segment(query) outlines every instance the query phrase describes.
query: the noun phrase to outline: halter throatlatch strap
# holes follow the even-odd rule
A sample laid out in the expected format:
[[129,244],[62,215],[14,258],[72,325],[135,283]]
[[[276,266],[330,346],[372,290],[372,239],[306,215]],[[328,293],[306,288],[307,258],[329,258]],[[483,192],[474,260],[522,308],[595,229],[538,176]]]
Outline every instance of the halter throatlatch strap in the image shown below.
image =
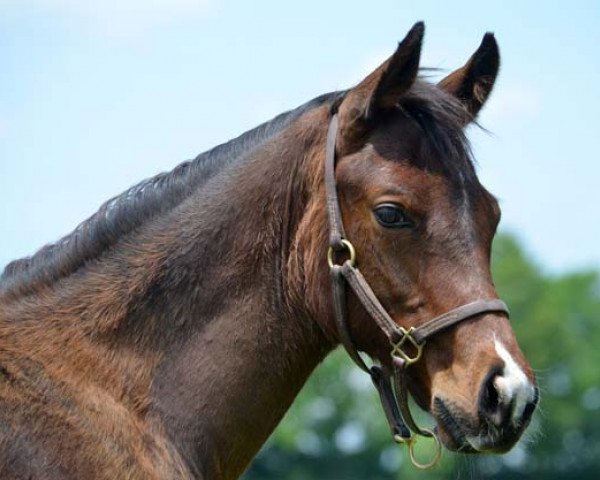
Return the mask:
[[[325,188],[329,225],[329,249],[327,257],[332,283],[336,327],[341,343],[354,362],[363,370],[369,374],[379,394],[383,409],[395,441],[407,445],[411,461],[417,468],[430,468],[438,462],[441,452],[441,444],[435,433],[431,430],[419,427],[414,420],[409,408],[406,369],[421,358],[424,345],[428,338],[458,323],[482,314],[493,313],[509,314],[508,309],[505,303],[498,299],[481,299],[458,307],[430,320],[416,328],[412,327],[407,329],[398,325],[390,316],[382,305],[356,265],[356,251],[345,235],[337,192],[335,174],[336,152],[336,138],[338,127],[338,119],[336,113],[331,119],[327,133],[325,167]],[[393,372],[388,372],[378,365],[368,366],[359,353],[350,333],[347,322],[347,296],[348,286],[357,297],[367,312],[390,341],[390,353],[392,358]],[[431,461],[424,464],[419,462],[414,455],[415,434],[432,438],[435,442],[435,453]],[[347,258],[340,264],[336,263],[336,255],[347,254]]]

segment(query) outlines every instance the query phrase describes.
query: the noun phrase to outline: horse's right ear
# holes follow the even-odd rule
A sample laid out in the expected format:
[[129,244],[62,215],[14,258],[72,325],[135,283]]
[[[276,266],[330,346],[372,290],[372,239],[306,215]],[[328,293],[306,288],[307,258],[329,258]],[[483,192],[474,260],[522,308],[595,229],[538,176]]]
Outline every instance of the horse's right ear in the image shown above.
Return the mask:
[[395,107],[404,93],[411,87],[417,77],[424,31],[424,22],[419,22],[414,25],[400,44],[394,54],[356,86],[348,92],[339,108],[340,138],[343,144],[349,147],[356,146],[361,141],[381,112]]

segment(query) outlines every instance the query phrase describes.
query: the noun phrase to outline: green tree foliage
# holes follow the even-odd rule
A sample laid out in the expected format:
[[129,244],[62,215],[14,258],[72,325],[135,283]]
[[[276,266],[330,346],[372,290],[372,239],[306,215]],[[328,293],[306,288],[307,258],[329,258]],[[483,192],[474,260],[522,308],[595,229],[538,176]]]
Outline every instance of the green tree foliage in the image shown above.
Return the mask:
[[[405,451],[392,442],[378,399],[368,377],[354,366],[340,349],[331,355],[311,378],[278,428],[245,475],[244,480],[268,479],[289,480],[325,479],[340,480],[369,479],[375,480],[410,479],[430,480],[456,478],[517,479],[596,479],[600,468],[600,286],[598,272],[583,271],[557,276],[548,275],[530,260],[512,236],[500,235],[494,243],[494,278],[501,297],[509,303],[513,325],[523,350],[536,371],[541,391],[541,404],[524,439],[509,454],[492,456],[462,456],[445,452],[441,464],[428,472],[417,471],[409,463]],[[426,424],[432,421],[423,414],[421,422]],[[422,453],[426,456],[428,445],[425,439]]]

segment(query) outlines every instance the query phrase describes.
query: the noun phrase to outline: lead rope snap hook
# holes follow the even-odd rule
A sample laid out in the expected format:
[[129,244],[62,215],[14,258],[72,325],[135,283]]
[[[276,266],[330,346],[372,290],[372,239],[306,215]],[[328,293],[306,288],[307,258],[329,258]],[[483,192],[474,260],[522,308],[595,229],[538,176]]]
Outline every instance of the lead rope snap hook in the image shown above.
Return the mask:
[[407,444],[410,459],[413,466],[417,468],[422,470],[426,470],[431,468],[435,466],[440,460],[441,456],[441,443],[438,437],[432,430],[426,429],[421,429],[425,434],[420,436],[432,438],[434,442],[434,447],[435,449],[433,457],[429,462],[423,463],[417,460],[414,450],[414,447],[416,443],[417,436],[415,435],[407,442],[402,442]]

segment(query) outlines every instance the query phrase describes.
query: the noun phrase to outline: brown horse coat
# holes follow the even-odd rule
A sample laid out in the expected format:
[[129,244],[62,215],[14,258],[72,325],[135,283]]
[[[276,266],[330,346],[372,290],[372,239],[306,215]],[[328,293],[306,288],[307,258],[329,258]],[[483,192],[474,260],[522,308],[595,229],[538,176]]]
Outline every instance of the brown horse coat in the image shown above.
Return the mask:
[[[462,127],[477,113],[492,87],[499,61],[496,44],[490,35],[468,63],[437,86],[416,79],[423,27],[412,30],[393,57],[352,90],[324,95],[182,165],[134,187],[110,201],[66,238],[6,267],[0,283],[0,478],[13,479],[229,479],[239,477],[281,418],[312,371],[338,342],[334,327],[326,262],[327,232],[323,184],[324,139],[332,108],[340,108],[338,180],[345,223],[363,254],[361,268],[390,314],[404,325],[416,324],[466,301],[473,292],[496,296],[489,272],[489,248],[499,215],[495,200],[477,181]],[[508,370],[491,339],[501,342],[529,379],[533,379],[505,318],[487,315],[436,339],[422,366],[414,370],[412,391],[421,405],[437,415],[440,401],[465,431],[451,431],[437,416],[446,446],[456,448],[471,435],[488,433],[492,445],[513,444],[525,425],[511,431],[477,420],[479,390],[492,368]],[[377,225],[368,202],[378,194],[404,206],[416,228],[392,233]],[[389,354],[380,334],[357,305],[351,306],[351,328],[360,348],[385,362]],[[466,345],[465,338],[481,338],[481,343]]]

